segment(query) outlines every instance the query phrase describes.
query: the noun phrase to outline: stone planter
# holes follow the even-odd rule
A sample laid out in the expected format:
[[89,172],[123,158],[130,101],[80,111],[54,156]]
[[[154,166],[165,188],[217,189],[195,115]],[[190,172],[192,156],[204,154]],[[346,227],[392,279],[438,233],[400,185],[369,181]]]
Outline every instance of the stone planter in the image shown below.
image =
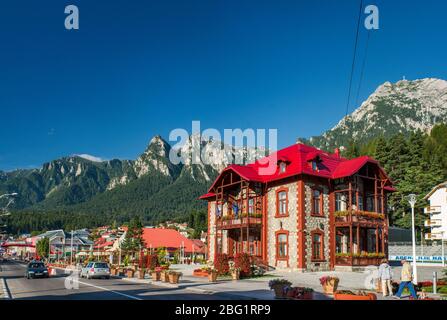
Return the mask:
[[168,272],[164,271],[160,273],[160,278],[162,282],[167,282],[169,281]]
[[282,299],[286,297],[285,289],[287,286],[288,285],[280,284],[276,284],[278,285],[273,285],[272,288],[275,294],[275,298],[280,299]]
[[138,273],[138,279],[144,279],[145,273],[145,271],[143,270],[139,270]]
[[208,278],[209,282],[216,282],[217,280],[217,273],[216,271],[212,271],[208,274]]
[[240,270],[235,270],[231,271],[232,280],[239,280],[240,278]]
[[337,289],[338,285],[339,279],[333,279],[324,284],[323,287],[324,293],[333,295]]
[[151,271],[151,277],[153,281],[160,281],[160,272],[153,271],[152,273]]
[[129,268],[126,272],[126,276],[129,278],[133,278],[134,276],[134,270],[130,269]]
[[177,284],[179,283],[180,275],[179,273],[170,273],[168,274],[169,282],[169,283],[173,284]]

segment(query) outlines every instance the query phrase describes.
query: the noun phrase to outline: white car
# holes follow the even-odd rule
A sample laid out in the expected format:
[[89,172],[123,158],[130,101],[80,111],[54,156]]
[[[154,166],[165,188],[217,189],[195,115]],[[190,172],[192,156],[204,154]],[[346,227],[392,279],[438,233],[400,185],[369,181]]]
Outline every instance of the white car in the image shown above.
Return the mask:
[[80,277],[89,279],[94,278],[104,278],[109,279],[110,277],[110,269],[108,264],[103,262],[91,262],[87,264],[87,266],[81,269]]

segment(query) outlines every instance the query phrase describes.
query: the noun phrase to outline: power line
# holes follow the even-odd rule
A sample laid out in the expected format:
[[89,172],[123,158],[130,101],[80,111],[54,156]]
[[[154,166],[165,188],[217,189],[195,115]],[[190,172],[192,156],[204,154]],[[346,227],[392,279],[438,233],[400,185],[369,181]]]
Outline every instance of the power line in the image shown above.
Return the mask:
[[361,67],[361,71],[360,76],[359,83],[357,91],[356,99],[355,103],[357,107],[359,104],[359,99],[362,83],[363,80],[365,67],[368,55],[369,41],[371,32],[368,32],[366,41],[364,57],[363,62]]
[[355,64],[356,59],[358,42],[360,29],[360,23],[362,14],[363,4],[363,0],[360,1],[359,13],[358,17],[356,34],[355,41],[353,58],[351,68],[348,96],[347,101],[346,107],[345,118],[348,114],[349,110],[350,100],[352,88],[353,74],[354,74]]

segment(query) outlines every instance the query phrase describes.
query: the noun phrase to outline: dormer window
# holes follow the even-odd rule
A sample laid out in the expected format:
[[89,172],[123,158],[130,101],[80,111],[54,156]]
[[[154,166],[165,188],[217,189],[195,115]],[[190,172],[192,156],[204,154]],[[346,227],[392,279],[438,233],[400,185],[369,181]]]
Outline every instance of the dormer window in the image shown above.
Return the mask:
[[285,173],[286,171],[287,164],[284,162],[280,162],[279,167],[279,172],[281,173]]
[[279,168],[279,173],[285,173],[288,165],[289,164],[291,163],[289,159],[288,158],[284,156],[280,156],[278,159],[277,164]]
[[315,152],[311,152],[306,155],[306,161],[307,161],[309,166],[311,167],[313,171],[318,171],[319,169],[318,164],[323,161],[322,160],[319,153]]

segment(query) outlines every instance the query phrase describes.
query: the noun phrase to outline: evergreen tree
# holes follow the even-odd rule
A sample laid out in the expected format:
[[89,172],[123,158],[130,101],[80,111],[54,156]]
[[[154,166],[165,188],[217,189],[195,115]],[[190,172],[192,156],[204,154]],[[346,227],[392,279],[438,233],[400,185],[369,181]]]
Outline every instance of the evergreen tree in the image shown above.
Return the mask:
[[134,217],[130,222],[127,227],[128,229],[124,240],[121,246],[123,250],[133,252],[137,251],[145,247],[145,243],[143,237],[143,225],[139,217]]
[[40,239],[36,244],[36,250],[39,257],[44,258],[48,258],[49,256],[49,248],[50,242],[49,244],[49,239],[45,237],[45,238]]

